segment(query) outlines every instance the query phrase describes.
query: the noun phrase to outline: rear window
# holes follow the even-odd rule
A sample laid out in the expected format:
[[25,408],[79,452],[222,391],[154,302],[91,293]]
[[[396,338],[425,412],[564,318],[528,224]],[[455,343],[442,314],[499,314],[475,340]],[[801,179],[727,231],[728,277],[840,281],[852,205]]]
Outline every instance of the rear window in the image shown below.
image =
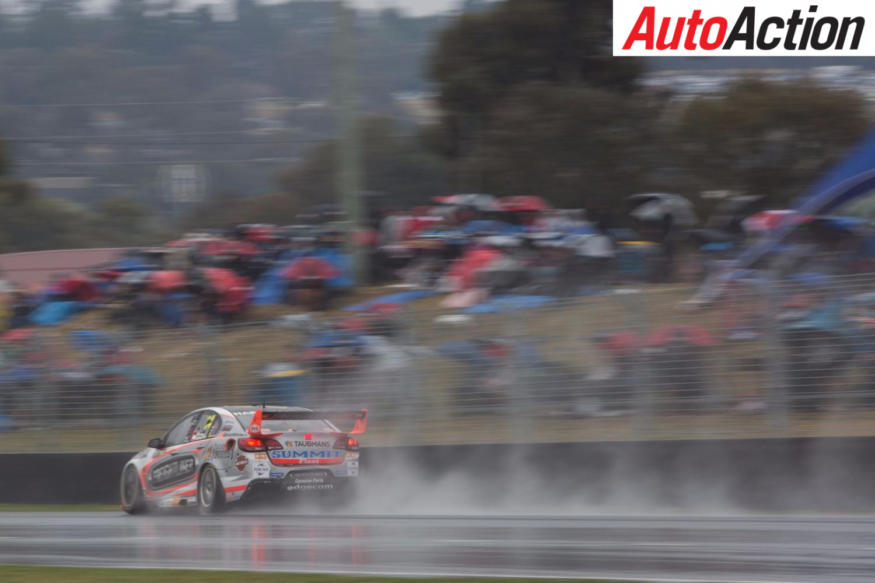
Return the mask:
[[[338,428],[328,420],[318,417],[314,417],[312,413],[306,412],[274,412],[264,411],[262,419],[262,429],[263,433],[282,432],[323,433],[334,433],[339,432]],[[254,411],[236,412],[235,415],[244,428],[248,427],[254,415]]]

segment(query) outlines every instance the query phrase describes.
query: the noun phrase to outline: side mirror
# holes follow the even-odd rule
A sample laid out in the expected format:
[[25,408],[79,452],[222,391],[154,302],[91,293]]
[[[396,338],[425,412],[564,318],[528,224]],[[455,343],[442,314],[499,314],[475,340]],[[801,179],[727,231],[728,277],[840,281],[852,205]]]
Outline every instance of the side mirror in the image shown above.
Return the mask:
[[161,449],[164,447],[163,438],[153,438],[148,441],[147,447],[157,449]]

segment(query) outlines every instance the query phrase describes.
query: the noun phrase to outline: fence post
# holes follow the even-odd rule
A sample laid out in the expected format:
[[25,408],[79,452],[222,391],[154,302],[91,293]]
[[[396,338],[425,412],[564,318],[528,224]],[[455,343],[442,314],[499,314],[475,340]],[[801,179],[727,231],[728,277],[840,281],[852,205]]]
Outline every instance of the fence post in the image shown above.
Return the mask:
[[207,394],[202,396],[205,402],[216,403],[222,403],[226,394],[225,378],[221,371],[221,351],[219,347],[219,336],[214,325],[206,321],[201,321],[196,326],[196,332],[203,348],[203,355],[206,368],[206,385]]
[[[630,396],[635,400],[633,408],[637,416],[635,428],[640,432],[653,430],[655,401],[654,396],[653,378],[648,373],[648,365],[643,345],[634,351],[632,361],[632,370],[633,390]],[[618,299],[623,313],[624,329],[634,333],[642,339],[642,344],[649,330],[644,299],[640,290],[636,288],[618,288],[614,293]]]
[[[401,399],[401,408],[400,423],[398,427],[399,438],[402,445],[413,445],[420,442],[422,436],[416,433],[416,428],[421,428],[423,424],[424,407],[422,405],[421,368],[421,357],[415,344],[417,334],[413,331],[417,314],[409,308],[403,311],[403,329],[397,341],[403,346],[405,361],[402,370],[397,374],[391,371],[392,379],[391,387],[383,387],[392,391],[390,395],[383,395],[380,401],[387,402],[391,399]],[[427,317],[428,311],[422,316]]]
[[760,291],[764,294],[766,306],[765,331],[764,337],[767,345],[766,357],[768,376],[769,381],[766,398],[770,424],[774,430],[781,431],[786,429],[788,424],[787,379],[786,356],[781,336],[780,323],[778,316],[780,297],[779,281],[774,270],[767,270],[765,274],[765,279],[760,284]]
[[531,334],[523,320],[522,314],[530,315],[539,312],[537,308],[528,312],[522,311],[515,315],[505,318],[505,334],[509,341],[511,349],[510,362],[510,385],[507,392],[510,402],[505,410],[508,417],[505,421],[510,424],[510,438],[513,443],[524,443],[531,438],[534,431],[533,405],[538,401],[532,393],[535,389],[529,382],[531,375],[526,374],[526,368],[521,361],[527,349],[525,345],[526,337],[525,333],[529,331],[529,340],[531,340]]

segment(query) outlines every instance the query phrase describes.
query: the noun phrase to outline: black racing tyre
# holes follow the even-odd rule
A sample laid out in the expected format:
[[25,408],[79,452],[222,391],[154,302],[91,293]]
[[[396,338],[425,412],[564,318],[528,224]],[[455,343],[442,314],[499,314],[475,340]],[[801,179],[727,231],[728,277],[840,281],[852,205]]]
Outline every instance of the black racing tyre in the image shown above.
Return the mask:
[[202,470],[198,481],[197,498],[198,511],[202,514],[211,514],[223,511],[225,504],[225,493],[217,470],[211,465],[205,465]]
[[148,508],[142,486],[137,469],[134,465],[129,465],[123,470],[120,483],[120,492],[121,508],[127,513],[133,515],[146,512]]

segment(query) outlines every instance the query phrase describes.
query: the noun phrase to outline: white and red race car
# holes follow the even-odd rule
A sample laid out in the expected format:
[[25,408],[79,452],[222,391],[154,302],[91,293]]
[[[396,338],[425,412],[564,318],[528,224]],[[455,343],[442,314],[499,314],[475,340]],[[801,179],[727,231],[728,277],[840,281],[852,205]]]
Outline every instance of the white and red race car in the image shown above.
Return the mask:
[[[238,501],[265,487],[278,491],[335,490],[350,488],[359,472],[359,445],[356,437],[367,429],[367,409],[351,414],[323,412],[294,407],[225,406],[198,409],[186,415],[171,428],[164,437],[150,440],[147,447],[129,460],[122,471],[120,489],[122,509],[132,515],[156,507],[190,506],[196,504],[202,513],[219,512],[227,503]],[[341,418],[355,422],[350,430],[342,431],[337,424]]]

